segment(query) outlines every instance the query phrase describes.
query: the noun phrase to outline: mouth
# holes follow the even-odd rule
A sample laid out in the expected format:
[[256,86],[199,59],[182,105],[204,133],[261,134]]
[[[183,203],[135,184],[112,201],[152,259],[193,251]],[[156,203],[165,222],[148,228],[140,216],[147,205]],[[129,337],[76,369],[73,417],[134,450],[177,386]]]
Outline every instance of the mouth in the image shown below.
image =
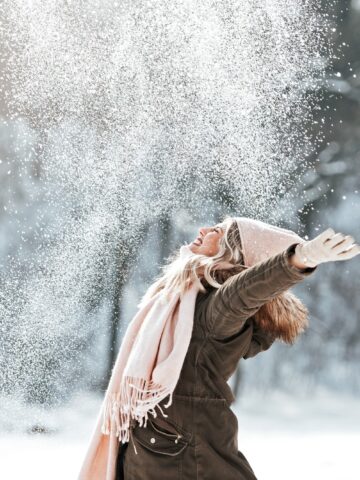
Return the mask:
[[194,244],[198,246],[200,246],[202,244],[202,240],[201,237],[197,237],[195,241],[191,242]]

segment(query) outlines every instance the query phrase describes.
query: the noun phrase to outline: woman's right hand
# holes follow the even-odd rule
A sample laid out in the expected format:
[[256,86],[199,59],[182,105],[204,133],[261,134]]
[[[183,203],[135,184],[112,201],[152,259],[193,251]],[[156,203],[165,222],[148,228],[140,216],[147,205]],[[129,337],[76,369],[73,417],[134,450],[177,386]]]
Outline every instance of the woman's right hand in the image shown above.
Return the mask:
[[332,228],[328,228],[312,240],[301,243],[298,244],[295,249],[295,254],[301,263],[302,263],[308,267],[314,267],[319,264],[331,261],[340,261],[352,258],[360,253],[360,246],[354,242],[354,238],[349,235],[344,235],[341,233],[336,233]]

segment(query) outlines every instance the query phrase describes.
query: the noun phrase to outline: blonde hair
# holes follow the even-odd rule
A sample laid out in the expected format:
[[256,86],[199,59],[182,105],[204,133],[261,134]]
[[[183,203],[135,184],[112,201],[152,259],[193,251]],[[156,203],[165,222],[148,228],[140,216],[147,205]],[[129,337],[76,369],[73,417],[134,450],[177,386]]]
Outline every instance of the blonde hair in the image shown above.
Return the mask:
[[[215,225],[224,229],[224,234],[220,239],[218,252],[213,256],[209,256],[198,254],[185,258],[181,258],[179,249],[169,256],[167,260],[168,263],[161,267],[162,271],[145,293],[140,302],[141,304],[147,301],[162,289],[166,300],[171,292],[180,291],[180,296],[182,296],[192,282],[200,280],[200,291],[205,292],[207,284],[217,288],[229,277],[241,271],[246,268],[242,263],[243,259],[241,247],[240,234],[236,221],[230,216],[226,215],[221,222]],[[234,264],[234,268],[218,270],[214,269],[222,261],[227,261]]]

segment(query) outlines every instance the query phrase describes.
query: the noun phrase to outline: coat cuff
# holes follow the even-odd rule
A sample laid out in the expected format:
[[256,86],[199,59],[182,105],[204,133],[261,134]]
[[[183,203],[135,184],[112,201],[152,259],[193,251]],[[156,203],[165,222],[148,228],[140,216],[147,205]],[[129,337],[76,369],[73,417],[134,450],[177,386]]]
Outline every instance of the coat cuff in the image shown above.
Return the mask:
[[295,247],[301,242],[297,242],[290,245],[284,252],[282,256],[282,264],[284,269],[288,275],[296,279],[301,279],[308,276],[316,270],[318,266],[312,267],[307,267],[304,269],[300,269],[294,265],[290,264],[289,259],[291,255],[295,254]]

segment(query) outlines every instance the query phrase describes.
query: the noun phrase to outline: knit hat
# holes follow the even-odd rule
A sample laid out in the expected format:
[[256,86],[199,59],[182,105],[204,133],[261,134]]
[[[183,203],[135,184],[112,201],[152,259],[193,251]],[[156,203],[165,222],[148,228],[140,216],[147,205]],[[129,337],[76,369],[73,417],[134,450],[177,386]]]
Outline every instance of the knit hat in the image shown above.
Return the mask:
[[296,242],[302,243],[306,241],[293,231],[265,223],[261,221],[245,217],[234,217],[239,228],[244,265],[249,267],[270,257],[284,250],[292,244]]

